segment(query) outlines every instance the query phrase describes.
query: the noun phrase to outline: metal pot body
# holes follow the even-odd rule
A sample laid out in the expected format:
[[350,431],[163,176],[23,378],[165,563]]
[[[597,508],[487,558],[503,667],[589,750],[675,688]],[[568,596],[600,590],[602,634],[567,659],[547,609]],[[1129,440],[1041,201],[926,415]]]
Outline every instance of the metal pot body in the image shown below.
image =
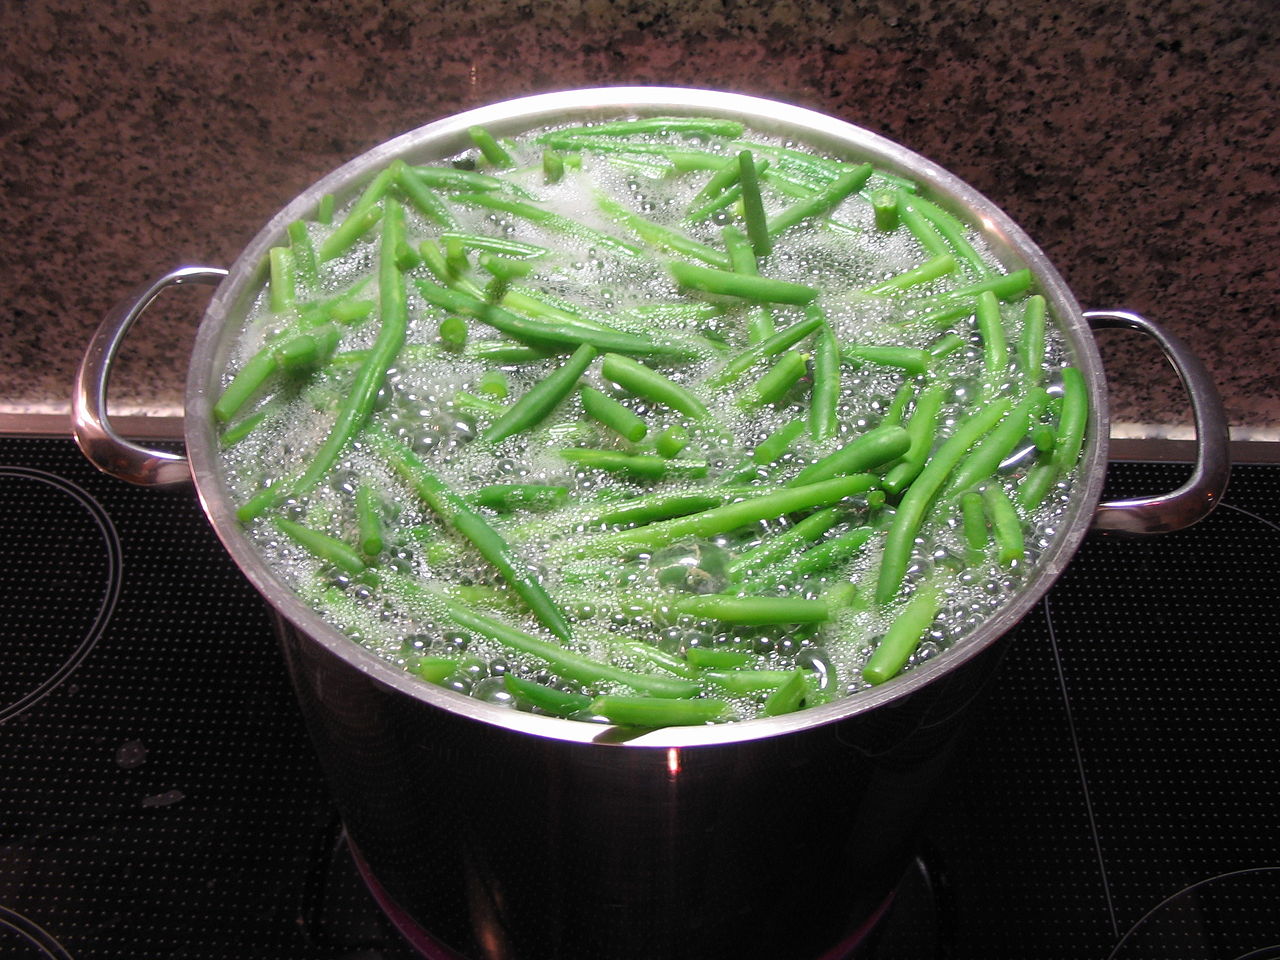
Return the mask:
[[[270,221],[229,270],[185,267],[141,289],[105,320],[85,356],[73,400],[75,435],[88,457],[106,471],[137,483],[162,484],[192,477],[215,532],[276,613],[292,680],[355,847],[397,914],[473,960],[764,956],[805,960],[836,949],[872,920],[907,865],[915,835],[965,713],[995,664],[1004,635],[1055,581],[1091,525],[1137,533],[1178,528],[1208,513],[1226,485],[1226,422],[1207,374],[1176,340],[1132,313],[1099,314],[1096,322],[1144,329],[1156,336],[1189,386],[1202,453],[1194,476],[1175,494],[1099,506],[1108,431],[1105,386],[1088,321],[1057,272],[1031,240],[991,202],[942,168],[877,134],[801,108],[732,94],[664,88],[610,88],[543,95],[482,108],[428,125],[378,147],[316,183]],[[264,277],[267,249],[283,241],[287,223],[312,213],[323,194],[349,199],[391,158],[427,163],[465,150],[472,124],[503,137],[548,124],[645,115],[721,115],[913,178],[927,195],[978,228],[1006,268],[1030,267],[1092,395],[1090,423],[1072,501],[1055,540],[1012,601],[943,655],[863,695],[788,715],[736,724],[661,730],[627,738],[611,728],[536,716],[469,699],[410,678],[347,639],[304,604],[264,563],[237,523],[221,474],[211,409],[232,342]],[[188,377],[186,433],[188,460],[134,445],[114,434],[104,410],[109,365],[128,327],[166,283],[219,282],[199,332]]]
[[872,925],[910,861],[919,825],[934,813],[928,806],[971,704],[996,664],[1002,645],[996,644],[939,680],[878,709],[788,734],[712,745],[662,747],[564,741],[491,726],[397,692],[347,664],[282,619],[279,630],[292,680],[353,846],[386,897],[432,939],[465,958],[539,960],[598,957],[626,960],[768,957],[780,960],[811,960],[852,947]]

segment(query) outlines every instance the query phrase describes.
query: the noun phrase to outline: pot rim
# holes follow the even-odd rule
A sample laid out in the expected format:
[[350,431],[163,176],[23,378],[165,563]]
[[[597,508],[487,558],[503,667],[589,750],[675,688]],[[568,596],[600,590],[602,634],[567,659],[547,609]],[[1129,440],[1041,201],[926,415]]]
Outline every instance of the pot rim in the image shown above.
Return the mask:
[[[451,115],[399,135],[350,160],[303,191],[268,222],[237,258],[212,298],[198,330],[187,379],[184,428],[191,471],[202,506],[224,548],[273,609],[332,654],[377,683],[426,704],[484,723],[535,736],[580,743],[664,748],[727,744],[807,731],[899,701],[957,669],[1003,636],[1040,600],[1070,561],[1091,523],[1104,478],[1109,424],[1105,383],[1095,342],[1072,292],[1040,248],[997,205],[951,172],[904,146],[867,129],[800,106],[741,94],[680,87],[620,86],[569,90],[511,99]],[[478,124],[500,137],[558,123],[675,114],[736,118],[762,134],[786,132],[817,149],[873,162],[877,167],[915,180],[929,197],[977,228],[999,260],[1009,269],[1029,268],[1067,340],[1072,363],[1082,371],[1091,398],[1086,440],[1072,497],[1060,531],[1016,595],[978,628],[942,654],[873,689],[784,716],[697,727],[672,727],[635,734],[616,727],[536,715],[488,703],[429,684],[380,659],[325,621],[268,568],[240,526],[219,469],[212,412],[231,339],[223,330],[229,317],[237,324],[265,277],[267,250],[285,239],[287,224],[313,212],[322,195],[333,193],[339,206],[362,188],[369,175],[397,157],[424,162],[458,154],[472,145],[466,130]]]

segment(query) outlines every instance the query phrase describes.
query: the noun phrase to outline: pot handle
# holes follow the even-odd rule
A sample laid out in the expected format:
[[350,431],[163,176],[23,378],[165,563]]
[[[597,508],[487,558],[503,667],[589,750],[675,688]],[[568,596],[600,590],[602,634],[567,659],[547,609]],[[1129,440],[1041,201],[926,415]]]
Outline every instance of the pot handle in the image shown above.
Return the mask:
[[1093,529],[1128,534],[1149,534],[1175,531],[1196,523],[1212,511],[1224,493],[1230,472],[1229,431],[1224,409],[1214,382],[1202,362],[1176,337],[1145,317],[1129,311],[1109,310],[1105,311],[1086,311],[1083,315],[1094,329],[1127,329],[1144,333],[1154,338],[1176,371],[1190,399],[1196,434],[1197,457],[1193,474],[1185,484],[1168,494],[1100,503],[1093,519]]
[[178,268],[138,288],[108,313],[91,339],[77,374],[72,401],[72,430],[75,441],[87,459],[102,471],[117,478],[143,486],[167,486],[190,482],[190,473],[185,456],[141,446],[119,436],[112,427],[107,413],[106,390],[111,368],[124,337],[132,325],[164,289],[172,285],[191,283],[218,284],[229,272],[223,268],[186,266]]

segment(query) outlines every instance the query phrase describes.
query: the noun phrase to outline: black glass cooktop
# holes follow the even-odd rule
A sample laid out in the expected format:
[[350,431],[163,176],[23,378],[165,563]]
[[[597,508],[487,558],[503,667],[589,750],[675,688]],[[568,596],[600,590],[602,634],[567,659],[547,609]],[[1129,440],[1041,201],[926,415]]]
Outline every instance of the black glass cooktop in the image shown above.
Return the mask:
[[[298,716],[262,604],[221,551],[191,492],[165,493],[135,488],[95,473],[66,439],[0,438],[0,611],[0,958],[394,960],[416,956],[373,902],[357,874]],[[923,829],[920,853],[868,949],[877,960],[1280,958],[1280,594],[1275,571],[1280,535],[1280,465],[1242,465],[1219,511],[1195,529],[1145,541],[1091,537],[1053,592],[1024,621]],[[1189,469],[1181,465],[1122,463],[1111,467],[1109,496],[1149,493],[1177,486]]]

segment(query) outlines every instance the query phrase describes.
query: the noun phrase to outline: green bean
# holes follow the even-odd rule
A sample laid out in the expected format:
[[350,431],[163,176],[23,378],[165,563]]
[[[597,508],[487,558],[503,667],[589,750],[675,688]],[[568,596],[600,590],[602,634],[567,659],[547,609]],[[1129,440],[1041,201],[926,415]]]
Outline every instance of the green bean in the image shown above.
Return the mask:
[[967,341],[956,333],[948,333],[927,348],[927,352],[933,359],[942,359],[964,346]]
[[545,183],[550,184],[559,183],[563,178],[565,170],[564,161],[560,153],[552,149],[545,149],[542,154],[542,167]]
[[244,439],[264,421],[274,411],[268,408],[264,408],[252,414],[225,430],[219,438],[219,443],[223,449],[229,448]]
[[418,165],[411,168],[419,180],[429,187],[454,191],[471,192],[479,191],[484,192],[508,189],[514,185],[500,178],[470,170],[466,170],[454,167],[445,167],[426,165]]
[[824,622],[829,618],[830,612],[825,601],[798,597],[739,597],[709,594],[684,597],[675,603],[675,610],[682,614],[729,623],[754,626],[779,624]]
[[269,307],[273,313],[284,313],[294,311],[296,304],[296,294],[294,280],[294,263],[293,256],[288,247],[272,247],[269,251]]
[[623,240],[570,219],[547,209],[517,200],[480,193],[465,193],[454,196],[456,200],[465,204],[501,211],[536,223],[549,229],[577,237],[588,242],[596,243],[618,253],[638,257],[643,255],[642,249]]
[[858,588],[854,583],[847,581],[839,581],[826,588],[823,592],[822,597],[832,611],[837,611],[841,609],[853,608],[858,598]]
[[642,641],[630,641],[620,644],[620,648],[633,656],[654,664],[680,677],[697,681],[701,676],[702,670],[693,667],[685,660]]
[[1052,425],[1045,423],[1035,423],[1031,429],[1030,437],[1038,452],[1043,453],[1051,452],[1056,444],[1057,434]]
[[261,490],[236,510],[237,520],[242,523],[248,523],[253,520],[272,507],[280,498],[281,482],[277,482]]
[[515,288],[505,292],[502,298],[502,305],[509,308],[513,311],[541,322],[606,331],[613,330],[609,325],[570,309],[562,302],[554,302],[548,294],[536,294],[524,288]]
[[481,439],[494,444],[529,429],[542,421],[574,390],[583,374],[597,355],[597,349],[585,343],[578,347],[565,363],[527,391],[494,423],[481,434]]
[[685,654],[687,662],[694,667],[699,668],[722,669],[735,669],[742,668],[756,661],[757,657],[753,654],[734,649],[699,647],[689,647]]
[[836,180],[811,198],[799,201],[768,220],[768,234],[775,237],[804,220],[827,214],[849,196],[862,188],[874,170],[870,164],[861,164],[840,175]]
[[1008,566],[1025,559],[1025,546],[1020,519],[1009,497],[1001,485],[993,482],[987,485],[982,492],[983,500],[987,515],[990,520],[994,538],[997,548],[997,559],[1003,565]]
[[887,232],[896,230],[900,223],[897,193],[891,188],[881,188],[872,192],[870,200],[873,209],[875,224],[879,230]]
[[634,213],[605,195],[597,194],[596,199],[597,205],[614,220],[621,222],[647,243],[660,249],[692,257],[721,269],[729,268],[729,256],[675,230],[650,221]]
[[771,337],[750,347],[727,362],[724,368],[707,381],[709,387],[716,388],[726,386],[734,381],[759,361],[789,349],[825,324],[825,316],[816,308],[811,308],[804,319],[780,331]]
[[967,301],[985,292],[992,292],[1001,301],[1011,300],[1029,287],[1032,278],[1029,270],[1022,269],[1009,274],[1000,275],[935,296],[917,301],[908,308],[906,320],[913,323],[941,323],[975,312],[975,306]]
[[704,185],[694,196],[691,201],[690,216],[695,208],[717,198],[738,182],[741,175],[740,165],[736,158],[722,158],[722,162],[715,170],[713,174]]
[[964,262],[975,275],[981,278],[989,277],[992,273],[991,269],[966,239],[964,227],[950,214],[932,202],[917,196],[912,199],[913,206],[931,223],[947,242],[960,260]]
[[438,328],[438,336],[447,348],[454,350],[461,350],[466,344],[469,331],[464,319],[456,315],[451,314],[441,321]]
[[332,221],[335,203],[335,197],[331,194],[326,194],[321,197],[317,207],[316,220],[323,225],[330,225]]
[[704,511],[725,502],[725,495],[703,492],[682,492],[673,494],[662,494],[634,499],[621,506],[608,509],[588,519],[583,526],[613,526],[642,525]]
[[567,642],[571,636],[569,626],[562,613],[526,565],[513,555],[506,541],[460,497],[435,476],[414,452],[381,428],[367,431],[375,446],[396,472],[402,476],[420,498],[450,527],[473,544],[483,557],[525,602],[538,620],[556,637]]
[[318,559],[335,567],[343,572],[353,576],[366,570],[366,564],[359,554],[343,541],[284,517],[277,516],[271,519],[279,530]]
[[905,454],[910,444],[909,432],[898,425],[882,425],[848,442],[832,453],[805,468],[787,483],[787,487],[799,487],[836,477],[872,470]]
[[984,365],[988,392],[995,392],[1008,373],[1009,354],[998,300],[992,291],[985,291],[977,297],[976,311],[977,325],[983,343]]
[[467,498],[471,503],[504,512],[508,512],[519,508],[536,509],[549,509],[562,506],[568,499],[568,488],[560,485],[513,483],[488,485],[478,489]]
[[343,401],[328,436],[302,475],[290,488],[292,496],[299,496],[314,487],[328,472],[354,436],[364,426],[372,412],[377,393],[384,381],[388,370],[403,346],[407,329],[407,308],[404,276],[394,263],[394,251],[404,235],[403,209],[394,198],[384,199],[385,210],[379,261],[379,294],[381,325],[374,344]]
[[506,149],[502,147],[488,131],[478,126],[468,127],[468,135],[488,163],[495,167],[504,168],[514,166],[514,161]]
[[761,197],[754,159],[751,150],[743,150],[738,155],[742,193],[743,213],[747,231],[756,257],[761,258],[768,255],[772,248],[772,240]]
[[498,399],[506,399],[509,395],[509,383],[507,375],[499,371],[488,371],[480,377],[476,389],[482,393]]
[[756,153],[765,154],[774,160],[779,166],[792,168],[811,181],[819,181],[824,184],[837,180],[841,175],[860,169],[845,163],[821,157],[807,152],[785,147],[743,142],[739,141],[728,145],[735,149],[751,149]]
[[661,432],[655,442],[656,451],[659,455],[667,459],[671,459],[675,457],[689,444],[690,438],[688,431],[680,425],[672,425]]
[[800,418],[789,422],[780,427],[758,444],[752,452],[751,459],[754,463],[761,465],[768,465],[774,462],[785,453],[804,431],[806,423]]
[[871,526],[862,526],[824,541],[805,551],[789,564],[789,570],[780,572],[782,579],[800,578],[821,573],[851,558],[871,539],[875,532]]
[[808,693],[808,688],[803,671],[795,670],[790,677],[773,691],[766,699],[761,710],[762,716],[768,717],[784,715],[798,710],[804,702]]
[[1027,435],[1031,424],[1040,414],[1048,400],[1048,395],[1043,389],[1037,388],[1028,393],[994,429],[977,445],[970,451],[954,472],[944,492],[943,497],[954,496],[967,489],[984,482],[995,474],[998,467]]
[[638,353],[686,358],[696,356],[696,351],[679,343],[663,343],[616,331],[549,323],[521,317],[503,308],[457,290],[453,290],[419,278],[416,283],[423,297],[435,306],[475,319],[508,335],[540,348],[560,349],[590,344],[598,349],[624,353]]
[[452,232],[441,233],[441,239],[446,242],[455,239],[467,248],[503,257],[519,259],[536,259],[547,255],[551,252],[547,248],[505,238]]
[[910,439],[910,444],[902,462],[892,467],[885,476],[883,487],[891,496],[900,493],[912,482],[924,467],[933,443],[942,407],[946,394],[946,387],[942,384],[932,384],[921,392],[906,428]]
[[919,266],[891,277],[863,290],[866,295],[878,295],[903,291],[911,287],[928,283],[955,272],[957,265],[955,258],[948,252],[933,257]]
[[738,405],[744,409],[751,409],[759,406],[779,403],[785,397],[807,372],[807,360],[805,356],[795,351],[788,351],[780,356],[768,371],[738,399]]
[[[730,260],[732,270],[737,273],[757,275],[759,271],[754,250],[747,238],[734,226],[728,225],[723,228],[722,235]],[[765,305],[758,305],[751,314],[747,324],[748,342],[754,344],[766,340],[777,333],[769,307]]]
[[701,223],[715,213],[740,201],[742,196],[742,184],[734,184],[718,196],[704,203],[700,206],[692,208],[686,213],[685,219],[692,223]]
[[746,696],[768,690],[773,690],[790,681],[793,671],[789,670],[736,670],[716,671],[710,670],[704,672],[702,676],[705,680],[715,684],[733,695]]
[[1019,358],[1025,381],[1029,386],[1039,383],[1043,375],[1045,344],[1046,301],[1042,295],[1036,294],[1027,298],[1024,309],[1022,334],[1020,343]]
[[898,210],[901,221],[920,244],[926,254],[932,258],[950,254],[950,247],[930,222],[922,214],[916,205],[918,198],[898,191]]
[[1079,457],[1083,442],[1088,416],[1088,392],[1082,373],[1076,367],[1064,367],[1061,372],[1063,383],[1063,397],[1057,437],[1052,456],[1052,462],[1059,475],[1064,475],[1072,469]]
[[488,272],[496,279],[503,281],[510,281],[526,277],[533,270],[533,264],[526,260],[518,260],[508,259],[485,252],[481,252],[478,259],[480,266]]
[[277,368],[287,376],[298,377],[316,370],[332,356],[338,344],[341,335],[339,329],[331,323],[326,323],[285,338],[275,344],[272,351]]
[[522,365],[539,361],[555,354],[555,350],[524,345],[507,343],[499,340],[482,340],[478,341],[473,339],[466,344],[463,354],[472,359],[488,361],[502,365]]
[[807,285],[750,274],[737,273],[729,270],[706,268],[682,262],[673,262],[668,265],[672,276],[681,287],[722,296],[732,296],[759,303],[781,303],[803,305],[811,303],[818,296],[818,290]]
[[315,250],[305,222],[300,219],[290,223],[287,228],[287,233],[290,239],[290,247],[292,251],[297,281],[312,289],[318,282],[318,270]]
[[504,687],[518,700],[556,716],[568,717],[586,710],[591,704],[592,698],[586,695],[562,691],[507,673],[503,675]]
[[877,483],[877,479],[869,474],[859,474],[788,489],[716,507],[687,516],[657,522],[601,536],[568,546],[569,552],[581,555],[624,555],[631,552],[658,548],[681,539],[713,537],[746,526],[802,510],[815,510],[832,505],[847,497],[865,492]]
[[906,572],[914,546],[914,541],[927,511],[947,478],[969,449],[1007,413],[1011,403],[1006,399],[998,399],[988,404],[959,425],[950,438],[946,440],[907,489],[900,503],[888,533],[882,557],[876,599],[882,605],[887,604],[897,594]]
[[723,700],[708,698],[680,700],[651,697],[629,697],[614,695],[604,695],[595,698],[590,705],[591,712],[604,717],[616,725],[631,727],[650,728],[685,725],[700,725],[725,719],[729,711],[729,704]]
[[966,562],[973,566],[980,564],[989,541],[989,536],[981,492],[969,490],[961,495],[960,500],[963,532],[967,550]]
[[809,415],[809,430],[811,438],[816,442],[821,443],[835,436],[839,426],[838,409],[841,387],[840,352],[834,333],[828,324],[824,324],[815,337],[813,360],[813,379]]
[[585,411],[596,420],[613,430],[628,441],[637,442],[643,439],[647,432],[647,426],[643,420],[632,411],[610,396],[588,386],[582,386],[579,391]]
[[406,165],[402,159],[397,159],[390,164],[394,172],[395,180],[401,191],[419,212],[428,219],[447,229],[456,229],[457,224],[456,220],[442,199],[438,196],[423,182],[422,175],[415,169]]
[[381,554],[384,546],[384,535],[380,501],[376,490],[372,484],[365,482],[359,485],[356,492],[355,509],[360,550],[365,558],[372,559]]
[[931,582],[926,582],[912,595],[889,628],[862,670],[862,679],[871,684],[880,684],[898,674],[918,647],[940,609],[941,599],[937,586]]
[[671,134],[686,136],[737,137],[742,135],[745,126],[740,122],[726,119],[694,117],[655,117],[641,119],[607,122],[579,127],[561,129],[537,138],[537,143],[554,142],[566,138],[623,137]]
[[829,507],[811,514],[788,529],[764,539],[756,546],[741,553],[727,565],[726,572],[731,582],[741,581],[753,570],[773,565],[806,544],[817,540],[838,521],[841,511],[834,507]]
[[914,377],[928,371],[932,358],[928,352],[920,349],[886,345],[846,345],[841,352],[844,357],[852,362],[866,361],[880,365],[898,367]]
[[906,383],[899,388],[886,410],[880,424],[881,426],[900,425],[907,406],[915,396],[916,392],[913,385]]
[[440,684],[459,669],[459,664],[456,660],[432,655],[411,657],[405,662],[406,669],[423,679],[435,684]]
[[569,462],[582,467],[626,474],[645,479],[659,479],[674,469],[689,477],[705,476],[707,469],[706,461],[681,461],[669,460],[653,454],[629,454],[616,451],[585,448],[569,448],[559,451],[560,456]]
[[695,419],[705,419],[709,414],[704,404],[687,389],[677,384],[636,360],[614,353],[606,353],[602,359],[601,372],[604,377],[632,393],[643,398],[670,408]]
[[1018,502],[1025,510],[1033,510],[1042,503],[1045,496],[1058,479],[1058,472],[1051,460],[1043,460],[1034,464],[1018,487]]

